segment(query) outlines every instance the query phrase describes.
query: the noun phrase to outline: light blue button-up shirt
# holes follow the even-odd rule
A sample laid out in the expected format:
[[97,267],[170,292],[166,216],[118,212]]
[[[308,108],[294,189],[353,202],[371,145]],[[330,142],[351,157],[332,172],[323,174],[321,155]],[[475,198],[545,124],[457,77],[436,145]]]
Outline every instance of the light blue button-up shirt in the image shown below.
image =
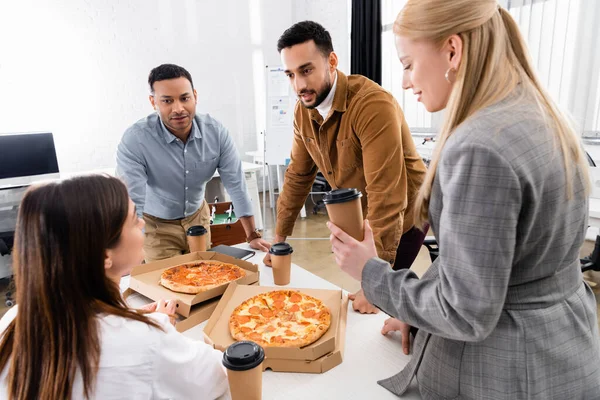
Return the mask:
[[157,114],[154,113],[140,120],[126,130],[118,147],[117,154],[117,175],[126,182],[131,200],[135,203],[140,216],[144,213],[163,219],[179,219],[194,214],[200,207],[204,199],[206,183],[211,179],[217,169],[226,190],[232,198],[236,216],[251,216],[253,213],[240,158],[226,127],[207,114],[196,114],[188,140],[184,143],[167,130]]

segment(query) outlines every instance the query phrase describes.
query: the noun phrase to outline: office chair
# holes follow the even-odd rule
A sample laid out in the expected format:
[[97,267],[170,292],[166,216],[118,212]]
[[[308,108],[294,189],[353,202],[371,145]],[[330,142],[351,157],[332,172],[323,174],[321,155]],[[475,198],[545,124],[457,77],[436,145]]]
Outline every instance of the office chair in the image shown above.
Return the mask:
[[310,194],[311,200],[313,203],[313,208],[312,213],[316,215],[320,209],[325,209],[325,205],[321,198],[317,201],[313,198],[313,194],[323,194],[333,189],[331,187],[321,172],[318,172],[313,183]]
[[600,257],[600,236],[597,236],[596,239],[593,251],[590,255],[580,259],[581,266],[582,272],[590,270],[595,271],[600,271],[600,263],[598,262]]

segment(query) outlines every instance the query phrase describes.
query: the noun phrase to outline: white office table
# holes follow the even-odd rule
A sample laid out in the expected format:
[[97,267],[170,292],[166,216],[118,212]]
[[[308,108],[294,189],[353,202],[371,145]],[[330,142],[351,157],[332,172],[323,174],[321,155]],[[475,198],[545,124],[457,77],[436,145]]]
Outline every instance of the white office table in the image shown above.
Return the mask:
[[600,198],[595,198],[591,197],[589,200],[589,225],[598,228],[600,228]]
[[[411,357],[403,354],[399,335],[382,336],[380,331],[387,316],[382,312],[372,315],[363,315],[353,311],[351,304],[349,305],[343,363],[322,374],[283,373],[267,370],[263,375],[263,400],[278,399],[294,400],[299,399],[308,399],[312,400],[323,399],[333,400],[338,399],[399,399],[394,395],[378,385],[376,381],[390,376],[401,370]],[[298,266],[292,265],[290,288],[338,289],[340,288]],[[260,285],[274,287],[272,269],[264,265],[262,261],[265,253],[257,252],[257,255],[247,260],[260,266]],[[182,334],[194,339],[202,340],[202,331],[206,321]],[[421,399],[414,379],[409,389],[402,399]],[[151,300],[135,293],[127,299],[134,306],[141,306]],[[128,288],[128,276],[121,281],[121,290]],[[250,249],[245,243],[236,247]]]

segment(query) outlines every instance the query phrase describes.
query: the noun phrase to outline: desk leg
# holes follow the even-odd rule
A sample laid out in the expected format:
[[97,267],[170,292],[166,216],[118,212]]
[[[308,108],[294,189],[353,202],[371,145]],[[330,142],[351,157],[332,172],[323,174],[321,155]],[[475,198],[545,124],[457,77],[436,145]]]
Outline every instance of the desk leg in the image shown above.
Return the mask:
[[285,166],[276,165],[277,171],[277,175],[278,189],[278,193],[281,193],[281,191],[283,187],[283,177],[281,173],[281,168],[285,168]]
[[264,225],[263,216],[261,211],[259,194],[258,189],[257,174],[254,170],[253,172],[248,172],[245,174],[246,178],[247,189],[251,199],[255,221],[256,228],[260,230],[264,230]]
[[267,164],[267,172],[269,187],[269,198],[270,208],[273,209],[275,205],[275,200],[273,182],[270,165]]

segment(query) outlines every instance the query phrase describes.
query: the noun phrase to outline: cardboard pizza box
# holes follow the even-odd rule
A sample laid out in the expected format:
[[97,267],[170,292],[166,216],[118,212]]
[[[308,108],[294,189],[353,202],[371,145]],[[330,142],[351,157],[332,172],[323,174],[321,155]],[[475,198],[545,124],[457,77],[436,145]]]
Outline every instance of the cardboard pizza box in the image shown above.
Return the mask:
[[224,284],[204,292],[195,295],[175,292],[164,287],[159,284],[161,274],[166,269],[183,263],[201,260],[216,260],[236,265],[242,268],[246,271],[246,275],[236,281],[240,284],[251,284],[259,281],[259,277],[258,266],[249,262],[241,260],[222,254],[214,252],[196,252],[136,266],[131,272],[129,288],[155,301],[162,299],[173,299],[177,300],[177,313],[184,317],[191,317],[192,306],[219,296],[223,294],[230,283]]
[[342,300],[339,326],[336,338],[336,346],[334,351],[323,356],[313,361],[295,360],[291,360],[270,358],[266,358],[263,364],[263,370],[270,369],[275,372],[289,372],[312,373],[325,373],[343,362],[343,358],[345,343],[345,338],[347,318],[349,300],[345,293]]
[[[183,317],[178,315],[175,327],[178,332],[184,332],[209,319],[218,304],[221,296],[193,305],[188,317]],[[124,299],[135,293],[130,287],[123,294]],[[251,285],[258,285],[257,281]]]
[[249,298],[261,293],[280,290],[296,290],[321,300],[329,309],[331,313],[331,324],[329,329],[320,339],[308,346],[301,348],[269,347],[264,348],[267,359],[292,360],[297,360],[303,363],[316,360],[335,351],[338,333],[340,329],[340,321],[343,315],[342,306],[344,296],[342,290],[297,289],[291,288],[240,285],[231,283],[221,298],[218,305],[204,329],[205,332],[218,347],[225,348],[236,341],[231,337],[229,326],[229,319],[234,309],[240,304]]
[[212,314],[217,307],[220,299],[220,296],[203,302],[193,306],[188,317],[184,318],[183,317],[179,317],[175,325],[176,330],[181,333],[186,331],[203,322],[209,319]]

